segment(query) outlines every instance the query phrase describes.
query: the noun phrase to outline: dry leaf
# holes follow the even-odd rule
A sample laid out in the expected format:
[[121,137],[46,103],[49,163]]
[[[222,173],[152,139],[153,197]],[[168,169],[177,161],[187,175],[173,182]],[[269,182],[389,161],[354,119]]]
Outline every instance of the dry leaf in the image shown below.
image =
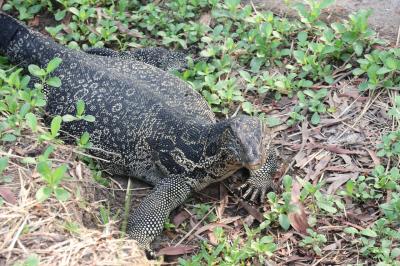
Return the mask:
[[175,226],[179,226],[180,224],[191,216],[192,215],[185,210],[184,210],[182,211],[173,217],[172,222]]
[[298,182],[294,182],[293,184],[291,196],[291,204],[296,206],[295,210],[292,211],[294,212],[289,213],[288,216],[291,226],[298,232],[302,234],[307,234],[306,229],[309,227],[307,219],[308,219],[304,209],[304,207],[300,201],[299,202],[300,196],[300,192],[301,186]]
[[209,12],[205,13],[203,13],[200,18],[198,22],[200,23],[198,24],[204,24],[202,25],[210,26],[211,22],[211,13]]
[[381,164],[380,161],[380,160],[374,151],[370,150],[371,149],[366,149],[366,150],[369,154],[372,160],[373,160],[374,166],[376,166]]
[[40,23],[39,16],[35,16],[34,19],[33,19],[29,21],[28,22],[28,26],[33,27],[37,27],[39,24]]
[[340,186],[341,186],[349,180],[351,179],[355,179],[359,174],[358,172],[354,172],[353,170],[353,173],[343,174],[333,174],[329,177],[327,178],[327,182],[331,182],[331,183],[327,190],[327,194],[333,195]]
[[0,186],[0,196],[6,201],[14,205],[17,203],[17,200],[14,194],[10,188],[8,187]]
[[240,203],[241,207],[242,207],[258,221],[261,223],[264,219],[263,220],[263,215],[255,208],[246,202],[245,202],[241,200]]
[[227,229],[231,229],[233,228],[227,225],[222,223],[210,223],[212,224],[207,224],[203,226],[196,231],[195,235],[199,235],[204,232],[210,230],[208,231],[213,231],[214,228],[218,227],[222,227]]
[[218,207],[216,209],[216,213],[218,220],[221,220],[223,216],[224,210],[225,212],[225,207],[228,203],[228,195],[227,190],[223,184],[224,183],[220,183],[219,188],[219,193],[220,203]]
[[185,246],[181,245],[183,246],[171,246],[163,248],[157,252],[158,257],[159,256],[164,255],[171,255],[169,256],[177,255],[181,255],[189,253],[192,253],[197,248],[194,246]]

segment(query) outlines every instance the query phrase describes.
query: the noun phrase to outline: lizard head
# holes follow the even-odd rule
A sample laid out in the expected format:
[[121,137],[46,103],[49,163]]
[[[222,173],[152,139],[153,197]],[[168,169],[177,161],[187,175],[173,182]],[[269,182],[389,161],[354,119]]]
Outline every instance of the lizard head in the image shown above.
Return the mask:
[[235,160],[243,166],[250,170],[258,169],[264,164],[266,159],[265,152],[266,147],[265,128],[261,121],[256,117],[251,117],[242,115],[230,119],[229,124],[229,131],[225,137],[227,148],[234,154]]

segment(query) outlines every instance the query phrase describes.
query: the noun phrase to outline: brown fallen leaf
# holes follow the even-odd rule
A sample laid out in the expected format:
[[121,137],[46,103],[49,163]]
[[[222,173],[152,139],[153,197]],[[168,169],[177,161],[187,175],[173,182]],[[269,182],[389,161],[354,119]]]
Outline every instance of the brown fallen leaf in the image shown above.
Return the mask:
[[240,200],[240,205],[250,214],[258,221],[261,223],[262,223],[264,219],[263,220],[263,215],[255,208],[246,202],[242,200]]
[[329,163],[331,159],[331,157],[330,153],[328,153],[324,155],[324,156],[317,164],[314,171],[310,171],[304,179],[307,180],[311,179],[313,181],[317,179],[325,169]]
[[296,206],[293,211],[288,214],[288,216],[291,226],[298,232],[302,234],[307,234],[306,229],[309,228],[308,222],[307,220],[308,218],[305,212],[304,207],[300,201],[300,192],[301,186],[296,180],[293,184],[291,195],[291,204]]
[[358,168],[359,167],[352,168],[340,166],[330,166],[325,168],[325,171],[340,172],[344,173],[345,172],[360,172],[365,173],[370,171],[368,169]]
[[[310,149],[318,148],[320,149],[324,149],[328,151],[339,154],[350,154],[363,155],[367,155],[367,153],[363,151],[357,150],[350,150],[342,148],[337,145],[333,144],[327,144],[327,145],[315,143],[307,143],[305,146],[305,148]],[[287,144],[293,149],[301,149],[301,144]]]
[[33,19],[29,21],[28,22],[28,26],[31,27],[37,27],[39,25],[40,21],[39,16],[35,16],[34,19]]
[[352,173],[342,174],[341,174],[336,173],[329,176],[326,181],[329,183],[331,183],[328,188],[327,190],[327,194],[332,195],[336,192],[337,189],[351,179],[355,179],[359,174],[358,172],[353,171]]
[[195,250],[196,250],[197,247],[193,246],[185,246],[181,245],[179,246],[171,246],[163,248],[157,252],[157,256],[166,255],[172,256],[177,255],[181,255],[191,253]]
[[198,24],[202,24],[206,26],[210,26],[211,22],[211,12],[206,12],[208,13],[203,13],[200,18],[198,22],[200,23]]
[[378,156],[375,154],[377,153],[369,149],[366,149],[366,150],[369,154],[372,160],[373,160],[374,166],[380,165],[380,160]]
[[221,220],[223,216],[224,210],[225,212],[225,207],[228,203],[229,199],[228,198],[228,193],[223,183],[220,183],[219,186],[219,195],[220,203],[218,207],[216,208],[216,212],[218,220]]
[[0,187],[0,196],[6,201],[14,205],[17,203],[17,200],[14,194],[10,188],[9,187],[1,186]]
[[180,224],[191,216],[192,215],[185,210],[183,210],[173,217],[172,222],[175,226],[179,226]]
[[210,223],[212,224],[207,224],[199,228],[195,233],[195,235],[199,235],[204,232],[207,231],[213,231],[214,228],[218,227],[222,227],[227,229],[231,229],[233,228],[225,224],[221,223]]
[[217,246],[218,244],[218,240],[215,234],[213,233],[215,232],[210,231],[212,232],[210,232],[207,234],[209,243],[214,246]]

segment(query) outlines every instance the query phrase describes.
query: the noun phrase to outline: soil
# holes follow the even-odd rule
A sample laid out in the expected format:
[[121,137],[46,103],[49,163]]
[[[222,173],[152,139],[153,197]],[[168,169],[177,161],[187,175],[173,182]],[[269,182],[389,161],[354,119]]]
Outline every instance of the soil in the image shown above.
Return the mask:
[[[350,13],[363,9],[372,9],[372,13],[369,18],[369,22],[372,28],[378,32],[379,36],[387,40],[392,44],[400,44],[398,39],[400,24],[400,0],[336,0],[336,3],[327,9],[324,13],[324,17],[331,22],[347,18]],[[253,2],[255,6],[266,10],[270,10],[275,13],[281,15],[296,16],[296,11],[292,9],[284,2],[288,1],[276,0],[254,0]],[[297,1],[289,1],[293,3]],[[244,2],[250,2],[249,0]]]

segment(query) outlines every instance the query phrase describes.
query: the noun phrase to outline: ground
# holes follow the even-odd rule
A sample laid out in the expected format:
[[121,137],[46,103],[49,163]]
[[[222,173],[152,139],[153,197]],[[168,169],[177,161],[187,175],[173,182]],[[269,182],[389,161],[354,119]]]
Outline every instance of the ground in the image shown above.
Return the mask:
[[[257,115],[269,125],[269,135],[279,154],[280,167],[274,178],[280,189],[269,194],[264,204],[243,201],[237,189],[248,174],[244,169],[222,183],[212,185],[173,212],[164,232],[154,243],[154,249],[165,263],[185,265],[344,265],[397,265],[400,254],[399,239],[400,188],[399,179],[400,134],[398,128],[400,108],[399,88],[400,52],[398,46],[398,1],[338,1],[332,6],[330,0],[320,1],[327,7],[322,10],[316,5],[309,14],[300,7],[291,11],[279,1],[249,2],[247,9],[236,0],[221,1],[158,1],[149,4],[133,1],[130,5],[123,0],[115,7],[111,0],[98,3],[91,1],[34,1],[22,4],[15,0],[2,3],[5,10],[61,43],[71,47],[104,46],[119,50],[155,45],[188,52],[199,61],[189,65],[188,70],[175,74],[187,81],[202,94],[221,119],[239,112]],[[79,263],[96,264],[101,260],[116,264],[147,264],[146,260],[132,241],[119,238],[129,205],[136,206],[151,188],[145,184],[122,177],[112,177],[100,172],[94,161],[88,158],[86,142],[81,140],[78,147],[60,144],[41,122],[39,108],[31,109],[38,117],[39,130],[34,127],[30,118],[1,105],[2,122],[19,124],[1,130],[0,191],[0,236],[3,243],[0,249],[0,264],[26,263],[36,259],[42,265],[50,265],[57,260],[68,266]],[[39,200],[36,192],[49,183],[39,165],[43,162],[52,162],[52,169],[58,169],[66,163],[70,179],[63,179],[49,199]],[[364,13],[352,16],[349,21],[341,24],[350,12],[361,6],[375,8],[370,21],[380,36],[386,37],[390,43],[379,42],[366,25]],[[19,90],[10,77],[11,69],[2,76],[0,85],[17,95]],[[279,14],[300,14],[300,21],[262,13],[265,8]],[[340,23],[326,25],[313,15],[321,13],[321,18]],[[55,147],[49,158],[44,156],[47,146]],[[71,195],[63,202],[64,189]],[[25,100],[18,98],[21,110]],[[42,8],[38,11],[32,10],[36,4]],[[10,106],[7,96],[3,100]]]
[[[361,9],[371,9],[373,12],[369,18],[369,22],[372,28],[378,31],[381,37],[384,38],[394,44],[398,41],[398,36],[400,21],[400,1],[396,0],[386,0],[382,1],[370,0],[337,0],[334,5],[325,10],[324,14],[329,21],[335,21],[347,18],[349,14],[350,14]],[[292,11],[284,1],[278,0],[266,0],[260,1],[256,0],[253,1],[255,5],[262,9],[272,10],[274,13],[284,15],[296,16],[296,13]]]

